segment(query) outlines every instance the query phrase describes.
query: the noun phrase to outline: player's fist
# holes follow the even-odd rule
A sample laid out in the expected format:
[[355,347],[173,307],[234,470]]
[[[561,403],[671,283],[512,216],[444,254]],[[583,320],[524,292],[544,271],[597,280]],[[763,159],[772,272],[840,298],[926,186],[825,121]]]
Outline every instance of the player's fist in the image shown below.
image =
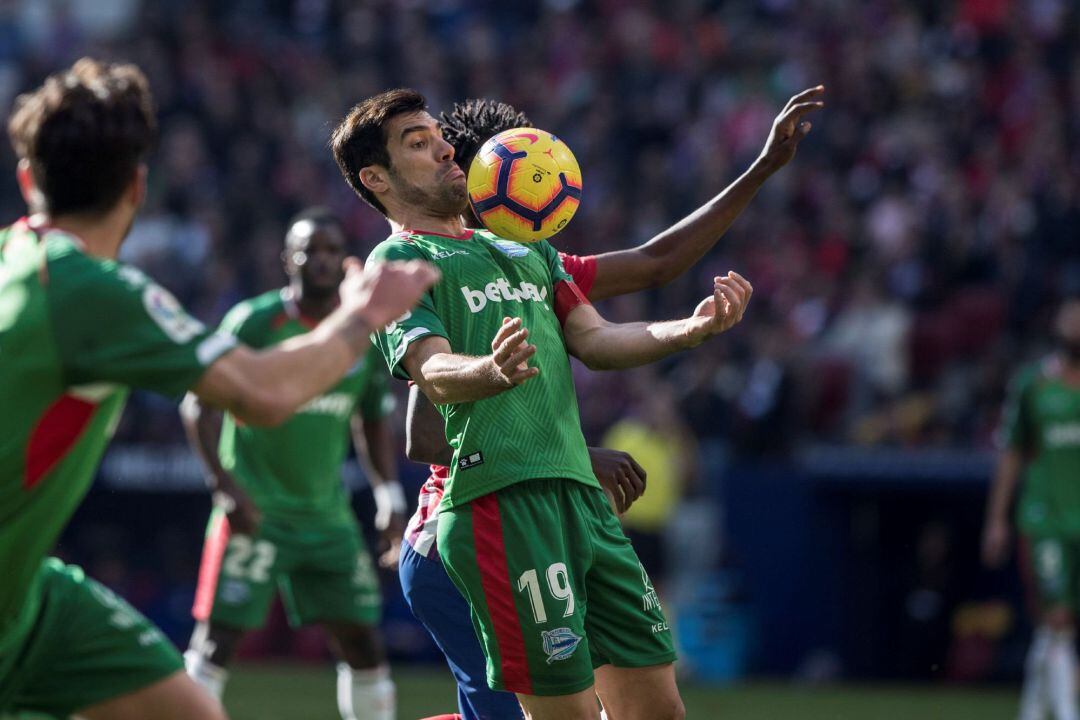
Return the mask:
[[364,269],[356,258],[346,258],[345,263],[345,277],[339,289],[342,306],[358,317],[372,330],[381,328],[413,308],[421,297],[440,277],[439,271],[429,263],[417,260],[374,263]]
[[774,121],[767,141],[759,158],[773,171],[782,167],[792,159],[799,143],[810,131],[812,123],[803,120],[804,116],[813,111],[823,108],[824,86],[819,86],[802,91],[791,98]]
[[1000,567],[1006,561],[1011,541],[1011,532],[1007,521],[1001,520],[991,520],[985,526],[982,539],[982,560],[985,566],[992,569]]
[[701,340],[729,329],[740,322],[746,310],[753,292],[753,286],[738,273],[731,271],[725,276],[714,277],[714,292],[712,296],[705,299],[698,305],[691,320],[691,333],[696,339]]
[[508,387],[519,385],[540,374],[539,368],[528,366],[528,360],[536,353],[536,347],[526,341],[530,333],[522,325],[521,319],[505,317],[501,326],[492,342],[492,362],[500,378]]

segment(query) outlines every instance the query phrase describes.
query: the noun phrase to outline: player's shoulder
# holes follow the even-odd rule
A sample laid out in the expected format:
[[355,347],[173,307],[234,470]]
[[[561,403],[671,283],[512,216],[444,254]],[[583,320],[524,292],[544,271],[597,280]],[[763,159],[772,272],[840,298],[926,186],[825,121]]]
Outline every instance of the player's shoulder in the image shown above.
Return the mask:
[[430,248],[431,242],[428,236],[411,231],[401,231],[392,234],[376,245],[369,255],[367,262],[379,262],[388,260],[409,259],[419,259],[430,260],[431,252]]
[[1060,374],[1061,368],[1060,359],[1055,355],[1051,354],[1029,362],[1020,366],[1014,373],[1012,379],[1012,387],[1024,390],[1033,388],[1057,378]]
[[97,257],[86,253],[81,241],[69,234],[61,231],[49,230],[40,236],[46,259],[46,284],[50,296],[57,298],[70,296],[78,302],[85,302],[104,295],[120,295],[143,292],[154,284],[140,269],[112,259]]
[[285,312],[283,293],[280,289],[275,289],[244,300],[233,306],[226,314],[222,321],[222,328],[235,330],[241,326],[250,327],[263,325],[269,327],[278,316]]

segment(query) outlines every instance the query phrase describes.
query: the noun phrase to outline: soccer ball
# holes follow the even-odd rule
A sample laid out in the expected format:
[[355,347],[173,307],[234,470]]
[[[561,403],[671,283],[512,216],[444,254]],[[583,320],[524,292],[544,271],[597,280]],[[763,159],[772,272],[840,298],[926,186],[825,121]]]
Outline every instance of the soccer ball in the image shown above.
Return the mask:
[[509,240],[525,243],[546,240],[563,229],[574,215],[580,203],[582,182],[579,166],[568,146],[552,134],[535,128],[516,128],[501,132],[487,141],[473,159],[468,173],[467,186],[472,208],[485,227],[497,235]]

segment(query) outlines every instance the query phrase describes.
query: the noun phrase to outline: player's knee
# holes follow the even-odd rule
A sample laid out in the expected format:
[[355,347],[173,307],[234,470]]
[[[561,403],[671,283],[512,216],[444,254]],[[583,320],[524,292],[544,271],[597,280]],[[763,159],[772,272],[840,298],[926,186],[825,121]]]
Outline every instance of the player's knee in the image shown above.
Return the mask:
[[349,624],[328,624],[327,629],[337,652],[353,669],[367,669],[379,666],[385,662],[385,654],[380,636],[376,627],[371,625]]

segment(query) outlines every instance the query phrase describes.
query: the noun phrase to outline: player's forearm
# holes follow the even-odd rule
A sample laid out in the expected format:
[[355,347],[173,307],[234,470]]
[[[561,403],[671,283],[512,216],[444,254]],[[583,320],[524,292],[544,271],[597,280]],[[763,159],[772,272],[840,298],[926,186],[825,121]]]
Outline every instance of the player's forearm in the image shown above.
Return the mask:
[[443,420],[434,406],[416,385],[410,388],[406,419],[406,455],[411,461],[429,465],[440,465],[447,466],[452,462],[453,452],[446,441]]
[[370,473],[373,484],[382,484],[388,481],[394,482],[398,481],[398,472],[392,434],[388,423],[381,419],[361,421],[361,429],[367,456],[370,466]]
[[683,273],[713,247],[755,196],[765,181],[774,171],[766,168],[764,161],[758,160],[738,178],[720,193],[691,214],[658,235],[643,246],[642,250],[651,256],[661,259],[659,284],[666,284]]
[[211,491],[228,491],[232,482],[231,477],[221,464],[216,448],[220,439],[222,423],[222,413],[215,409],[203,406],[194,394],[189,393],[181,404],[180,415],[189,445],[206,470],[206,482]]
[[665,285],[684,273],[714,247],[755,196],[764,183],[775,171],[759,158],[753,165],[720,193],[689,215],[637,248],[597,256],[597,272],[589,297],[596,300]]
[[491,356],[467,356],[448,353],[438,353],[430,356],[423,362],[420,373],[413,378],[431,402],[439,405],[471,402],[491,397],[514,387],[501,373]]
[[580,332],[566,335],[567,346],[571,353],[593,370],[611,370],[637,367],[657,361],[675,353],[695,347],[707,337],[700,332],[701,322],[692,318],[687,319],[661,322],[615,324],[603,323]]
[[398,479],[393,440],[388,423],[381,419],[366,420],[357,415],[352,419],[351,427],[358,458],[363,466],[372,489],[376,507],[375,525],[381,531],[389,527],[393,516],[402,516],[407,506],[403,489]]
[[1009,510],[1012,505],[1016,489],[1019,483],[1023,462],[1021,455],[1016,451],[1011,449],[1004,452],[999,461],[992,484],[986,512],[986,523],[1007,522]]
[[302,405],[333,386],[356,362],[369,345],[366,325],[354,317],[338,310],[311,332],[292,338],[269,349],[256,351],[241,346],[214,363],[195,388],[195,393],[208,403],[227,410],[243,422],[253,425],[277,425],[284,421]]

